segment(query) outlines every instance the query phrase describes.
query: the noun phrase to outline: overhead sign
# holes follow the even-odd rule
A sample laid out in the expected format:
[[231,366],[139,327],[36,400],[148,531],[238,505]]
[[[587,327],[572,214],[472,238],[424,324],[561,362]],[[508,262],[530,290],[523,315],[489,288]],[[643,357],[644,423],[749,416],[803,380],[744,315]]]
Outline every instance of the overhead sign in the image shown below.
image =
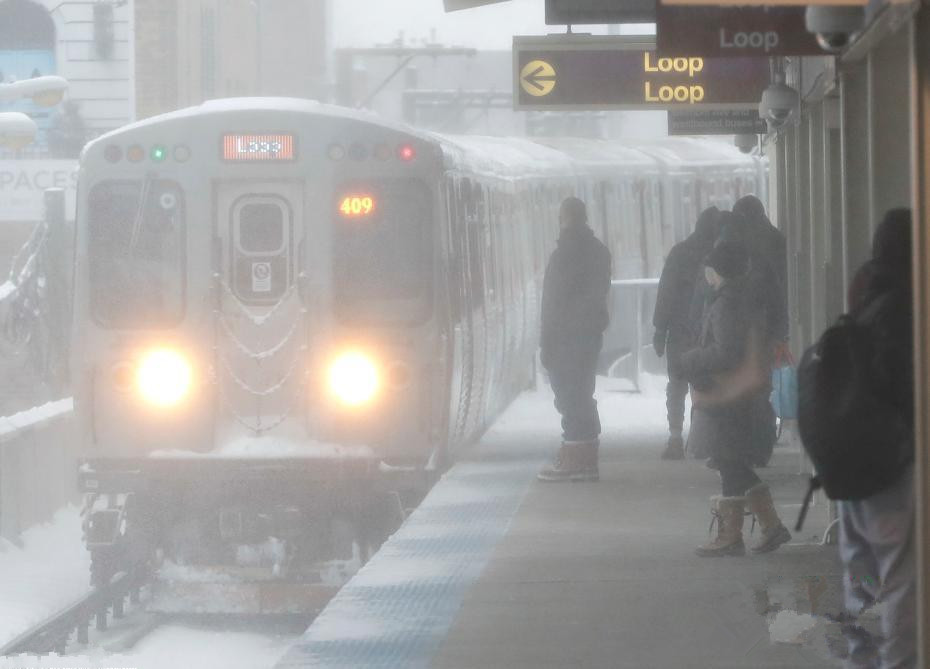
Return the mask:
[[672,109],[668,113],[668,135],[725,135],[748,134],[767,134],[767,127],[765,122],[759,115],[757,110],[747,109],[713,110]]
[[805,7],[712,7],[670,6],[666,4],[657,7],[657,52],[664,56],[698,55],[708,57],[812,55],[825,55],[814,35],[805,29]]
[[657,0],[658,2],[668,5],[720,6],[763,6],[778,7],[793,6],[826,5],[840,6],[845,5],[868,5],[870,0]]
[[68,220],[74,220],[78,165],[78,160],[0,160],[0,222],[38,222],[44,220],[44,190],[48,188],[64,188],[66,196],[66,210]]
[[624,23],[651,23],[655,21],[656,0],[545,0],[545,20],[547,25],[619,24]]
[[661,57],[656,54],[653,38],[612,36],[561,35],[552,37],[514,37],[515,108],[519,110],[578,110],[700,108],[755,108],[770,80],[768,60],[756,58],[704,58],[699,56]]

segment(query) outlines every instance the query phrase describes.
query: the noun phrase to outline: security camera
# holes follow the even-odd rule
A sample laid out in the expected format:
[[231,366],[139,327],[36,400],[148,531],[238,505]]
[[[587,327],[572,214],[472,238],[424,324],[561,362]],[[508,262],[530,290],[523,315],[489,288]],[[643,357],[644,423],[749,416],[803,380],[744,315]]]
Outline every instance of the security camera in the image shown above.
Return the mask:
[[766,122],[770,132],[784,126],[800,107],[800,97],[796,90],[788,86],[780,79],[764,90],[759,106],[759,114]]
[[848,46],[856,34],[863,29],[865,22],[865,10],[863,5],[848,6],[820,5],[812,5],[807,7],[805,15],[805,24],[807,31],[815,34],[818,44],[825,50],[832,53],[840,52]]
[[748,154],[752,152],[758,145],[758,136],[755,134],[739,134],[735,136],[734,141],[735,146],[743,153]]

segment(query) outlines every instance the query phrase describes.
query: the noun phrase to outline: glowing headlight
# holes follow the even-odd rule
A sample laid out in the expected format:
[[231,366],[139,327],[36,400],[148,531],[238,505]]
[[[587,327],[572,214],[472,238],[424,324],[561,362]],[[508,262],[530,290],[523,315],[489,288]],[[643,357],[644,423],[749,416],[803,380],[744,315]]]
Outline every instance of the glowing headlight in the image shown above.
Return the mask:
[[329,388],[333,395],[345,405],[356,407],[370,402],[379,390],[380,380],[377,367],[372,359],[365,354],[355,351],[340,354],[331,364],[329,368],[328,379]]
[[193,373],[191,366],[187,359],[177,351],[169,349],[156,349],[145,354],[139,362],[136,372],[136,387],[141,397],[149,403],[161,407],[169,407],[176,406],[188,396],[192,385]]

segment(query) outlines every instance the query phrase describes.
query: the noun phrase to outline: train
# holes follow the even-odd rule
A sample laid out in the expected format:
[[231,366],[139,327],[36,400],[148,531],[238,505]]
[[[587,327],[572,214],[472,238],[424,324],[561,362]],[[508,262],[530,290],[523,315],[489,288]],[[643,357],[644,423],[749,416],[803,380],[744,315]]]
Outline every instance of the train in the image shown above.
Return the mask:
[[[102,583],[122,569],[154,570],[166,560],[182,565],[225,566],[263,584],[256,592],[266,608],[299,609],[301,589],[279,584],[310,580],[311,565],[331,564],[334,554],[363,562],[419,493],[523,390],[535,383],[542,276],[557,237],[559,203],[570,194],[587,201],[591,226],[612,252],[615,278],[657,277],[668,248],[688,234],[702,207],[728,207],[741,196],[766,191],[765,162],[716,140],[681,138],[639,142],[450,136],[412,129],[366,112],[286,97],[215,100],[132,124],[90,141],[80,159],[75,240],[71,376],[82,451],[85,539],[92,558],[92,582]],[[614,302],[613,339],[631,339],[624,302]]]

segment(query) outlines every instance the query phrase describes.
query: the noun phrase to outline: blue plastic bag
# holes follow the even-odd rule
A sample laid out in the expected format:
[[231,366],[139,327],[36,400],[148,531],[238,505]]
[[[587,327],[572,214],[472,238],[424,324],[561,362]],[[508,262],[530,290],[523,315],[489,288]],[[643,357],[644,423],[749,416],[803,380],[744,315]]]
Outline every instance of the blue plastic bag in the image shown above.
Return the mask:
[[796,369],[791,364],[773,369],[772,384],[771,403],[776,414],[781,419],[795,420],[798,415],[798,385]]

